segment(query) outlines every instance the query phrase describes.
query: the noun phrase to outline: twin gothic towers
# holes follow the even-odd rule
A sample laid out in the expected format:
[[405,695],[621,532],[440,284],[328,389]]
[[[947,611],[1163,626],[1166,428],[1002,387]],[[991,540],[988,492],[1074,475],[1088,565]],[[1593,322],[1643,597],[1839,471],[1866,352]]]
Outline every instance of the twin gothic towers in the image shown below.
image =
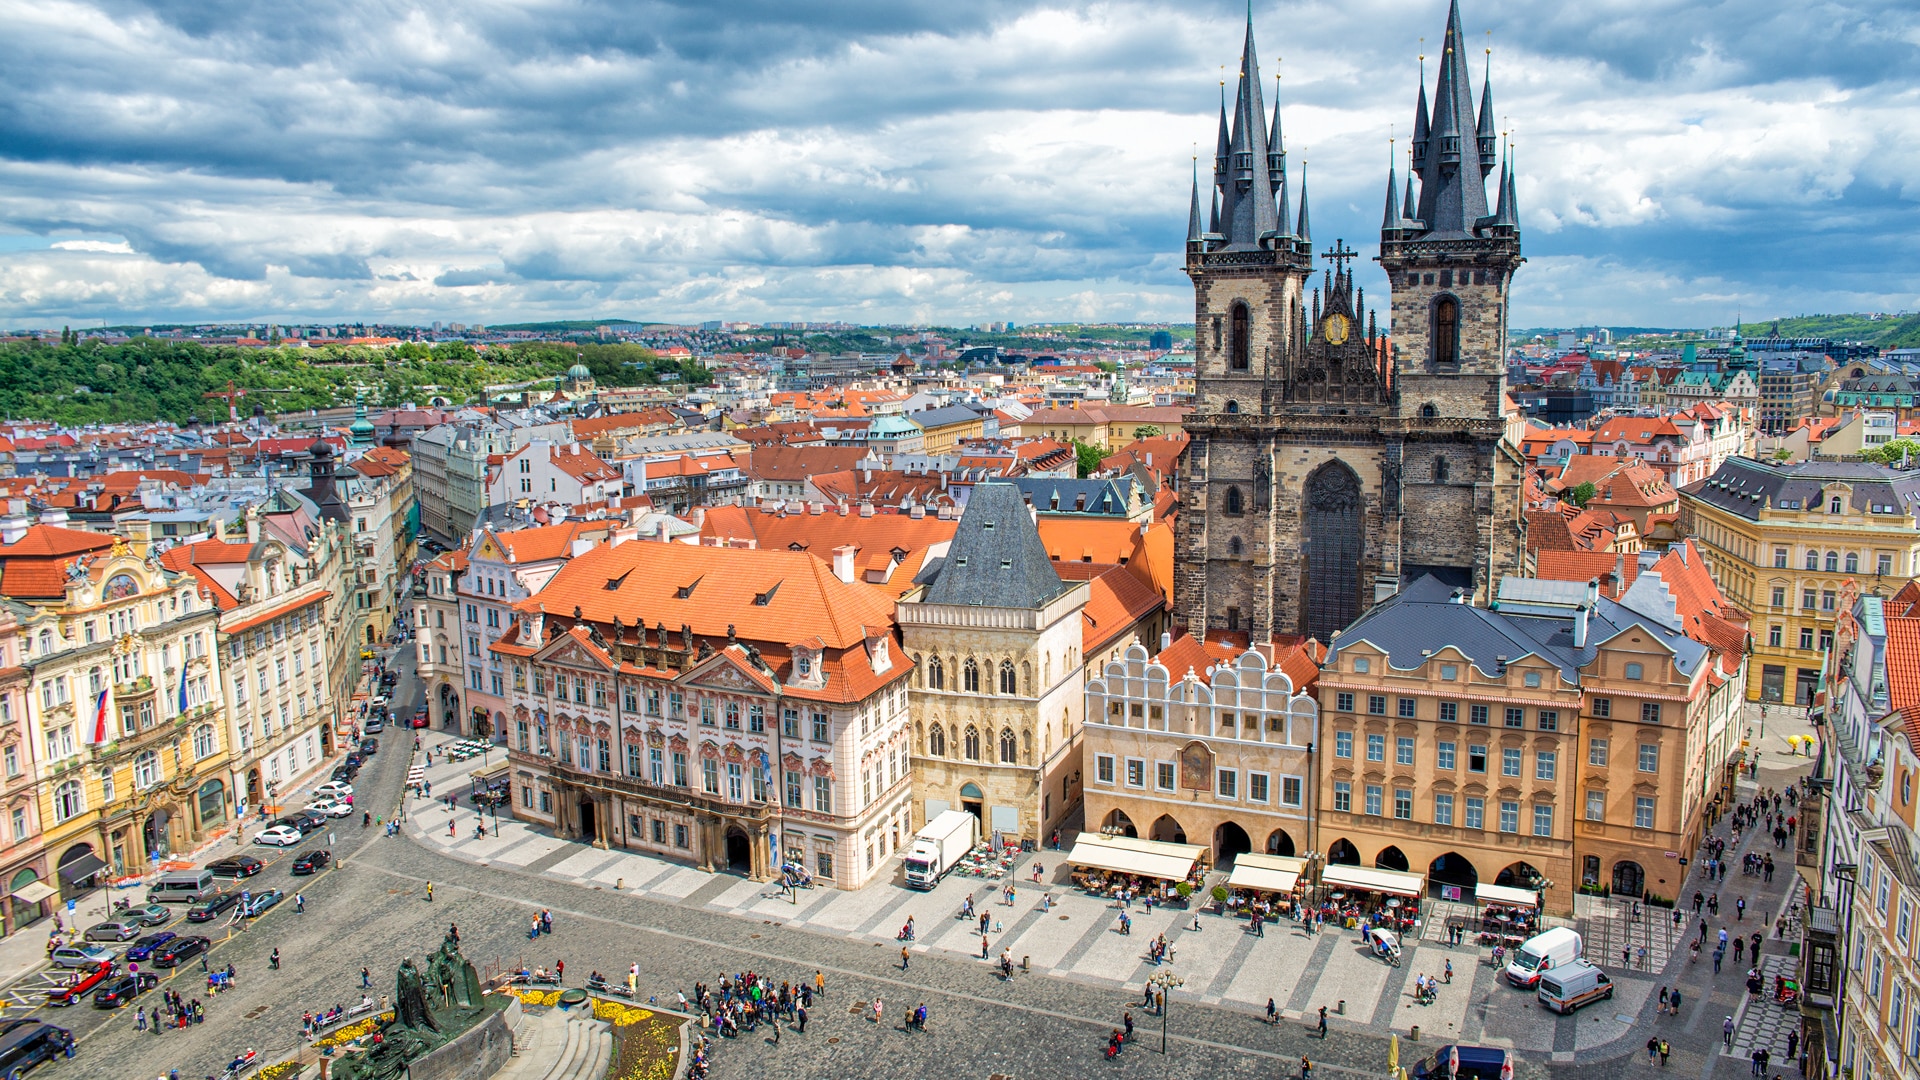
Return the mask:
[[[1307,633],[1326,641],[1374,602],[1425,574],[1434,574],[1483,599],[1521,565],[1524,542],[1520,492],[1522,460],[1506,437],[1505,356],[1508,286],[1522,259],[1511,162],[1501,165],[1488,77],[1476,114],[1456,0],[1450,11],[1431,109],[1421,86],[1404,195],[1390,164],[1378,259],[1391,286],[1390,326],[1383,332],[1353,281],[1353,252],[1338,243],[1323,253],[1329,264],[1316,285],[1305,178],[1292,204],[1278,103],[1268,120],[1250,21],[1231,116],[1222,104],[1209,200],[1196,180],[1189,212],[1185,267],[1196,288],[1196,378],[1179,545],[1175,608],[1191,633],[1227,631],[1265,642],[1272,634]],[[1485,182],[1499,168],[1497,205],[1490,211]]]

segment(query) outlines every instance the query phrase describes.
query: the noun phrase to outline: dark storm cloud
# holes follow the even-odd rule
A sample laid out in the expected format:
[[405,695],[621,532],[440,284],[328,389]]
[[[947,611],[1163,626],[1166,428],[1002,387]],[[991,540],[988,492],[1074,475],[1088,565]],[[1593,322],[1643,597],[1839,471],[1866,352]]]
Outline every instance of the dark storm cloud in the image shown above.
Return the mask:
[[[1210,149],[1221,65],[1231,77],[1242,35],[1241,6],[1145,0],[1047,7],[1003,2],[484,3],[422,7],[358,0],[301,4],[86,1],[14,5],[11,53],[31,62],[0,65],[0,224],[17,231],[124,239],[131,247],[0,254],[0,317],[329,314],[403,318],[598,314],[608,304],[662,316],[920,318],[1177,317],[1190,310],[1178,264],[1190,152]],[[1468,0],[1464,13],[1476,87],[1490,29],[1496,105],[1519,139],[1521,203],[1537,289],[1518,285],[1516,321],[1712,321],[1722,305],[1796,310],[1811,294],[1845,307],[1911,304],[1920,259],[1897,243],[1916,196],[1910,132],[1920,12],[1898,0],[1838,4]],[[1432,54],[1447,13],[1441,0],[1256,3],[1255,20],[1267,82],[1282,65],[1292,167],[1310,163],[1317,240],[1362,244],[1377,225],[1388,131],[1409,129],[1423,36]]]

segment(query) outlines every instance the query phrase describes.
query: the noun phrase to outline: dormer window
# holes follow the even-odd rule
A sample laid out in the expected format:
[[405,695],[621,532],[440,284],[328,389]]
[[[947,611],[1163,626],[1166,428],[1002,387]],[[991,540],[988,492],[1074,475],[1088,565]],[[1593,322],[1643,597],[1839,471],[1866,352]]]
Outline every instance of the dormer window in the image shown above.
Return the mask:
[[797,670],[802,677],[811,677],[813,665],[812,658],[803,655],[797,659]]

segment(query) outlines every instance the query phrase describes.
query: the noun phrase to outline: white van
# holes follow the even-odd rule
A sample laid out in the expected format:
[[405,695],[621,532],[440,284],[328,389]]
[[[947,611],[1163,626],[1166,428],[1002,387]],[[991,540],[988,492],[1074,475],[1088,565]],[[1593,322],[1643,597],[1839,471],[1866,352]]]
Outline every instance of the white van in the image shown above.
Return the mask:
[[1574,1011],[1589,1002],[1613,998],[1614,988],[1609,977],[1598,967],[1583,959],[1577,959],[1540,976],[1538,981],[1537,1000],[1543,1006],[1563,1015]]
[[147,897],[148,903],[198,903],[217,891],[215,877],[209,870],[201,870],[169,873],[162,876],[149,890]]
[[1569,928],[1557,927],[1543,932],[1527,940],[1514,952],[1505,972],[1507,978],[1513,985],[1530,988],[1535,986],[1542,974],[1581,959],[1584,951],[1583,939],[1579,933]]

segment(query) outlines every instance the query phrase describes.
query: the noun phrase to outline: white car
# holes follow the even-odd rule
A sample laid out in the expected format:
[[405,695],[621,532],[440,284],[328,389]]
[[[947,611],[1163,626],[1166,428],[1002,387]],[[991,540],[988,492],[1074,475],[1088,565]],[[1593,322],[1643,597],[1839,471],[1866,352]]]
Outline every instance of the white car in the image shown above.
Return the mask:
[[337,818],[349,816],[354,810],[349,802],[326,799],[322,799],[308,805],[303,809]]
[[302,834],[296,829],[286,826],[272,826],[255,835],[252,840],[254,844],[286,847],[295,845],[301,842]]
[[350,797],[353,793],[353,785],[339,781],[330,781],[316,788],[314,795],[318,799],[338,799],[342,797]]

